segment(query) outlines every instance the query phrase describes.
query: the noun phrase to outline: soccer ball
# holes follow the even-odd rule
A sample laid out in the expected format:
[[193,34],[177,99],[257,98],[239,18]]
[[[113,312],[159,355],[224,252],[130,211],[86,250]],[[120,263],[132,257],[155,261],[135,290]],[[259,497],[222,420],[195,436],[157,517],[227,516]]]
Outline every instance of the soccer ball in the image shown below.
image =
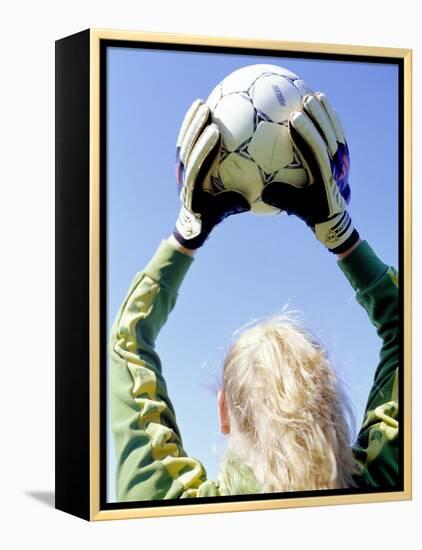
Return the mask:
[[213,168],[205,189],[214,193],[228,189],[242,192],[249,202],[253,213],[262,214],[271,214],[280,213],[278,209],[264,203],[260,198],[263,186],[272,181],[286,182],[297,187],[308,185],[308,176],[294,153],[288,131],[288,118],[293,111],[301,110],[301,98],[312,90],[297,75],[279,66],[267,64],[258,64],[240,68],[229,75],[215,87],[206,101],[212,112],[212,120],[218,125],[222,137],[219,162]]

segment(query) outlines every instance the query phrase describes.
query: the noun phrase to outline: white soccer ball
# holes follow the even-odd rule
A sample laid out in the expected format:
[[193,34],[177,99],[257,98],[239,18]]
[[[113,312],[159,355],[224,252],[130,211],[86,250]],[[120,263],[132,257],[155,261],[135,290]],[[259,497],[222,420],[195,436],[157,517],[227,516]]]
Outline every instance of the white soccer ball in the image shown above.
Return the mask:
[[219,163],[213,169],[207,187],[207,191],[216,192],[227,189],[239,191],[244,194],[250,204],[252,213],[263,214],[279,214],[279,210],[264,203],[260,198],[263,187],[268,183],[274,181],[286,182],[298,187],[308,185],[307,174],[294,153],[288,132],[288,118],[293,111],[301,110],[301,98],[312,90],[297,75],[279,66],[267,64],[258,64],[244,67],[233,72],[215,87],[206,101],[212,112],[212,119],[220,128],[222,139]]

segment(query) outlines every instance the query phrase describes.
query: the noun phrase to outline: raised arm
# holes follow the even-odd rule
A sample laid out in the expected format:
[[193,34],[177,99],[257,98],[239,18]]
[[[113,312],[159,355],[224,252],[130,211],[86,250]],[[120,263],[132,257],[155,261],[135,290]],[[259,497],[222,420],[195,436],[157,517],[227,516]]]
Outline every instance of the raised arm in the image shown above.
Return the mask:
[[356,292],[356,300],[365,309],[381,340],[380,357],[365,410],[364,422],[353,447],[355,456],[362,467],[362,474],[356,477],[357,484],[364,487],[397,487],[400,479],[399,464],[399,400],[398,396],[400,323],[399,317],[398,275],[395,269],[384,264],[376,255],[366,241],[359,244],[347,254],[340,258],[339,265]]
[[181,202],[181,210],[173,235],[161,243],[154,256],[142,272],[136,276],[116,317],[109,342],[111,415],[117,460],[116,489],[117,501],[135,501],[210,496],[224,492],[217,482],[206,481],[206,473],[200,461],[188,456],[183,447],[174,409],[169,396],[160,359],[155,347],[156,338],[175,305],[179,288],[192,262],[194,253],[205,241],[213,228],[227,216],[248,210],[248,204],[241,194],[230,192],[212,196],[202,190],[202,186],[213,161],[219,153],[219,131],[210,122],[209,112],[201,102],[195,102],[185,118],[178,141],[177,179]]
[[163,241],[152,259],[143,271],[136,276],[115,320],[109,343],[111,415],[117,461],[116,480],[117,501],[129,501],[177,498],[190,489],[196,489],[205,479],[205,472],[200,463],[186,457],[172,404],[168,394],[160,359],[155,349],[156,338],[176,302],[178,289],[192,261],[189,256],[178,251],[170,243]]

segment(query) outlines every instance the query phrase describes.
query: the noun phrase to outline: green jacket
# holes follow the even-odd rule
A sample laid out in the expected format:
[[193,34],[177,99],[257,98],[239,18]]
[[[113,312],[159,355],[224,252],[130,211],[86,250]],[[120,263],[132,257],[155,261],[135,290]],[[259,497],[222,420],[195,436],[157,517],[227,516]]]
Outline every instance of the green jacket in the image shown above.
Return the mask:
[[[155,349],[156,338],[176,302],[178,290],[193,260],[170,245],[167,241],[163,241],[152,259],[143,271],[136,276],[118,313],[110,338],[110,366],[111,416],[117,457],[116,494],[118,501],[136,501],[225,495],[230,494],[224,482],[226,473],[239,480],[237,494],[251,494],[259,492],[259,486],[251,472],[239,465],[229,463],[216,481],[207,480],[205,469],[199,461],[187,455],[183,448],[173,406],[168,394],[160,360]],[[398,392],[399,321],[397,272],[380,261],[367,243],[363,242],[345,259],[339,262],[340,267],[356,291],[356,299],[366,310],[382,341],[379,362],[366,408],[364,421],[353,449],[355,457],[361,466],[362,474],[355,479],[359,487],[396,487],[399,479]],[[237,471],[227,472],[227,467]]]

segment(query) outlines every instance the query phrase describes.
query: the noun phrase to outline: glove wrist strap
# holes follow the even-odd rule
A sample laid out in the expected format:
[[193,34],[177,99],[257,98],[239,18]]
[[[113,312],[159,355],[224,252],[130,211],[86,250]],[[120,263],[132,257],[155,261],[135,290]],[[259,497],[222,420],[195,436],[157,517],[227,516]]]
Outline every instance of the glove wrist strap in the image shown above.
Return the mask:
[[177,226],[173,231],[173,235],[175,238],[181,245],[190,250],[195,250],[202,246],[205,241],[209,235],[201,234],[195,238],[187,239],[182,235],[180,233],[177,229]]
[[315,225],[315,234],[318,240],[327,247],[329,251],[335,254],[341,253],[345,251],[358,241],[360,235],[354,227],[351,219],[349,213],[345,210],[326,221]]
[[192,250],[201,246],[207,237],[203,230],[203,223],[200,217],[191,212],[183,205],[182,205],[173,234],[177,241],[183,246]]

